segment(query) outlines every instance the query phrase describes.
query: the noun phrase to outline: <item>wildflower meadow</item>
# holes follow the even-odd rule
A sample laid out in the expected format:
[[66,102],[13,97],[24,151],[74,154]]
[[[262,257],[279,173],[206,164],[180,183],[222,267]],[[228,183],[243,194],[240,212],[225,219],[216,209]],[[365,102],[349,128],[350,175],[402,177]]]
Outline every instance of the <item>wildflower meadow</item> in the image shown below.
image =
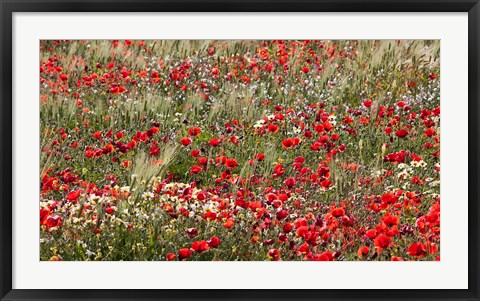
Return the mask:
[[40,259],[46,261],[407,261],[440,261],[440,40],[74,40],[41,40],[40,45],[40,243]]

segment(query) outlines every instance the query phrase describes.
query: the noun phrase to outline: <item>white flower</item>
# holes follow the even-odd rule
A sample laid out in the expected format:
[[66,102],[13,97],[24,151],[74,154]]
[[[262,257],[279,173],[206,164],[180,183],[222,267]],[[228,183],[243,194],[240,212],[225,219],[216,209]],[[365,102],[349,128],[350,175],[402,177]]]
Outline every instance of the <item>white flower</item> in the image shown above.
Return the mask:
[[334,115],[330,115],[328,118],[328,120],[332,125],[336,125],[337,121],[336,123],[336,118],[338,118]]
[[151,192],[145,192],[142,194],[142,198],[146,200],[149,200],[154,198],[154,194]]

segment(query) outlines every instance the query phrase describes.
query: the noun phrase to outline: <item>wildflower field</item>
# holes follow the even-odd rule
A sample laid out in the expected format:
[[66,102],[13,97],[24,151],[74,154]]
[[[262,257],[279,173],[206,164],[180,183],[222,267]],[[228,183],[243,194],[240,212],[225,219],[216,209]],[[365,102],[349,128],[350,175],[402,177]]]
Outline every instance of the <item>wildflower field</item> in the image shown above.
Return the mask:
[[281,41],[233,40],[118,40],[63,41],[43,40],[40,44],[40,245],[40,260],[88,261],[175,260],[200,261],[301,261],[375,261],[440,260],[440,42],[419,40],[338,40]]

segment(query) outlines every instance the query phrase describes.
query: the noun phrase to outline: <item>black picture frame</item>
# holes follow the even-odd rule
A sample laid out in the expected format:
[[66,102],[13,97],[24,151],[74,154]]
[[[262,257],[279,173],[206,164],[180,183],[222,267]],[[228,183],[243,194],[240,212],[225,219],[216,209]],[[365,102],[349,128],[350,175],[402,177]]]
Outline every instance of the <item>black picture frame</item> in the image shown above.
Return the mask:
[[[358,299],[413,300],[480,300],[479,289],[480,253],[479,224],[480,214],[478,202],[480,191],[478,172],[480,168],[480,160],[476,154],[480,153],[480,140],[479,69],[479,23],[480,5],[478,0],[422,0],[418,1],[408,0],[283,0],[235,0],[231,1],[213,0],[142,0],[138,1],[128,0],[79,0],[69,1],[47,0],[0,0],[1,29],[0,66],[1,73],[0,88],[1,93],[0,106],[0,140],[2,144],[0,162],[1,179],[0,184],[1,197],[0,206],[0,292],[1,300],[135,300],[145,300],[242,299],[260,300],[283,299],[289,300],[300,299],[344,300]],[[389,290],[385,289],[363,290],[232,290],[217,289],[213,292],[208,290],[68,290],[34,290],[12,289],[12,172],[12,107],[12,13],[17,12],[172,12],[300,12],[304,11],[315,12],[468,12],[468,150],[469,154],[468,189],[468,217],[469,237],[468,258],[469,262],[468,275],[468,290],[447,289],[443,290]]]

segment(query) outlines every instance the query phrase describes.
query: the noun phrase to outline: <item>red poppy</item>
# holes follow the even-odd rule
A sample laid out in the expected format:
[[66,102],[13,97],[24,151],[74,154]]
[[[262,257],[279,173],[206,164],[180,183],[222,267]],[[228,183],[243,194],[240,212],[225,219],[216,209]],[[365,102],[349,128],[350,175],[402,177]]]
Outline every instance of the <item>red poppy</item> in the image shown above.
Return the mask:
[[334,257],[332,253],[330,251],[326,251],[322,253],[317,256],[316,260],[323,261],[333,261]]
[[201,172],[202,170],[203,169],[199,166],[195,166],[197,165],[193,166],[192,166],[190,170],[190,174],[197,174]]
[[399,218],[397,216],[393,215],[388,215],[383,218],[383,220],[384,224],[388,227],[391,227],[399,224]]
[[334,208],[331,212],[332,216],[335,217],[340,217],[345,215],[345,210],[342,208]]
[[298,163],[303,164],[305,161],[305,157],[301,156],[299,156],[295,158],[294,161],[296,163]]
[[217,214],[215,212],[211,211],[206,211],[208,212],[204,213],[202,217],[206,220],[208,220],[213,221],[217,219]]
[[191,136],[199,136],[197,135],[201,134],[201,129],[198,127],[192,127],[188,129],[188,134]]
[[332,182],[330,181],[332,180],[326,179],[322,181],[321,180],[320,184],[324,189],[328,189]]
[[189,137],[185,137],[180,140],[180,141],[183,146],[187,146],[191,144],[192,143],[192,139],[188,138]]
[[294,221],[294,226],[297,228],[304,226],[308,226],[308,222],[307,222],[306,218],[299,218]]
[[285,224],[282,228],[283,232],[285,233],[289,233],[293,230],[293,226],[289,223]]
[[358,249],[357,254],[360,259],[361,259],[365,257],[369,254],[370,251],[368,247],[366,246],[362,246]]
[[107,144],[103,149],[103,153],[106,154],[113,153],[115,150],[114,146],[111,144]]
[[367,100],[363,102],[363,105],[368,108],[371,107],[372,103],[372,100]]
[[419,242],[414,242],[416,243],[411,244],[409,248],[408,249],[408,254],[417,258],[423,258],[427,253],[427,251],[425,245]]
[[381,249],[384,249],[390,246],[391,242],[391,238],[383,234],[379,234],[374,240],[374,242],[375,246]]
[[314,151],[318,151],[322,146],[322,143],[317,141],[318,142],[314,142],[310,147],[310,149]]
[[280,251],[277,249],[270,249],[267,254],[268,254],[269,259],[273,261],[279,261],[280,259],[280,255],[281,257]]
[[255,155],[254,158],[255,159],[259,161],[263,161],[265,157],[266,156],[262,153],[259,153]]
[[176,255],[172,253],[168,253],[166,256],[166,260],[169,261],[171,261],[175,259],[176,257]]
[[282,147],[286,149],[289,149],[293,147],[294,146],[294,142],[291,138],[287,138],[282,141]]
[[43,225],[44,225],[46,221],[50,214],[50,210],[48,209],[42,209],[44,208],[40,209],[40,224]]
[[212,248],[216,248],[220,245],[221,241],[217,236],[212,236],[208,242],[208,245]]
[[436,134],[436,131],[434,129],[430,128],[429,128],[425,131],[425,135],[428,137],[430,137]]
[[188,248],[184,248],[179,250],[179,260],[183,260],[191,256],[192,255],[192,251]]
[[47,226],[47,230],[48,229],[55,227],[58,227],[62,225],[62,218],[59,216],[49,216],[46,220],[45,225]]
[[236,160],[232,158],[226,160],[225,164],[227,168],[232,168],[232,169],[236,167],[237,165],[238,167],[238,164]]
[[284,181],[284,182],[287,187],[290,188],[294,186],[295,186],[296,182],[297,181],[293,178],[289,178]]
[[397,197],[393,194],[391,193],[387,193],[383,195],[382,194],[381,201],[384,203],[389,204],[393,204],[397,201]]
[[309,244],[308,243],[304,243],[298,248],[298,252],[300,252],[302,254],[306,254],[310,251],[309,246]]
[[191,239],[197,235],[198,235],[198,229],[196,228],[188,228],[186,231],[186,232],[190,239]]
[[221,142],[220,141],[218,138],[214,138],[210,140],[209,143],[210,145],[214,147],[219,146]]
[[274,124],[270,124],[268,127],[268,131],[274,134],[278,132],[279,130],[279,129],[278,125]]
[[200,151],[196,149],[195,149],[191,151],[190,154],[192,157],[198,157],[200,155]]
[[225,228],[228,229],[234,226],[235,222],[234,219],[230,218],[229,218],[221,225]]
[[198,253],[201,253],[210,249],[209,245],[206,241],[202,240],[200,241],[196,241],[192,243],[191,249]]
[[408,135],[408,131],[404,129],[399,129],[401,130],[396,131],[396,133],[395,133],[397,137],[403,138],[407,136]]
[[297,237],[305,237],[305,235],[306,235],[308,231],[308,227],[306,226],[302,226],[298,228],[296,232]]
[[249,77],[245,75],[242,75],[241,78],[244,83],[250,83],[250,81],[251,81]]
[[368,238],[373,239],[377,236],[377,231],[375,229],[371,229],[367,231],[365,232],[367,233],[365,233]]
[[204,165],[207,165],[208,161],[209,160],[205,157],[200,157],[198,158],[197,159],[198,164],[206,166]]
[[315,129],[315,130],[318,134],[322,134],[320,133],[324,132],[324,128],[323,124],[317,124],[314,129]]
[[76,200],[80,196],[81,192],[80,190],[75,190],[77,191],[73,191],[69,192],[67,196],[66,197],[67,200],[72,201]]
[[276,218],[279,220],[281,220],[285,218],[288,214],[287,210],[281,209],[283,210],[279,210],[276,215]]

